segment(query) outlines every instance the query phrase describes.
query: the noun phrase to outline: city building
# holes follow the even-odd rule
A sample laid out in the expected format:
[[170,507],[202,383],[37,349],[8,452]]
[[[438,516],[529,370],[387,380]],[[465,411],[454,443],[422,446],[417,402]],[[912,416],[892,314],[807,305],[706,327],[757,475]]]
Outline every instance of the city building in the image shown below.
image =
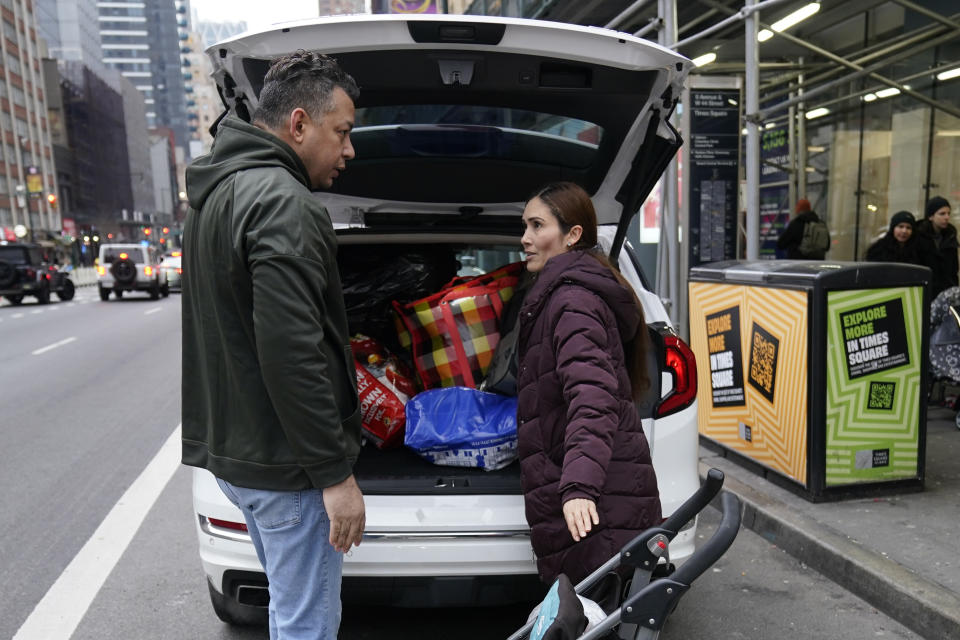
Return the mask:
[[57,200],[57,186],[44,86],[41,45],[37,37],[36,18],[31,0],[3,0],[0,5],[3,33],[0,43],[0,144],[2,151],[0,170],[0,239],[11,240],[20,236],[39,240],[59,235],[61,223]]
[[186,2],[174,2],[170,0],[145,0],[138,2],[97,2],[104,64],[119,71],[123,77],[129,79],[145,98],[147,123],[150,129],[161,127],[172,129],[177,145],[186,148],[189,138],[186,108],[186,94],[180,65],[181,31],[187,27],[188,6]]
[[[96,0],[37,0],[38,32],[51,58],[44,60],[49,119],[60,130],[52,136],[59,186],[59,205],[65,235],[77,236],[79,231],[96,227],[114,229],[124,215],[172,215],[172,209],[161,213],[154,209],[153,184],[150,162],[148,133],[144,97],[117,68],[108,68],[103,62],[97,4]],[[104,116],[101,106],[115,104],[118,99],[122,107],[118,113],[122,118],[126,153],[111,158],[124,157],[128,163],[127,171],[119,175],[110,172],[90,174],[84,170],[89,161],[84,156],[90,144],[86,128],[91,118],[99,122]],[[101,105],[78,106],[77,101],[94,94]],[[123,175],[127,176],[130,185],[116,189],[116,181]],[[94,81],[82,70],[81,66],[99,79],[93,92],[88,87]],[[114,139],[112,112],[106,125],[112,129],[107,139]],[[108,192],[112,197],[100,198],[100,192]]]
[[37,28],[40,36],[45,40],[49,57],[59,60],[81,61],[100,75],[105,68],[102,61],[97,4],[97,0],[35,0],[34,4],[37,17]]
[[78,229],[107,229],[122,219],[124,211],[131,212],[135,209],[131,180],[123,95],[112,88],[108,82],[80,61],[61,61],[56,65],[59,70],[63,120],[68,153],[60,153],[61,158],[69,158],[65,165],[57,168],[70,179],[62,194],[64,211],[68,211]]

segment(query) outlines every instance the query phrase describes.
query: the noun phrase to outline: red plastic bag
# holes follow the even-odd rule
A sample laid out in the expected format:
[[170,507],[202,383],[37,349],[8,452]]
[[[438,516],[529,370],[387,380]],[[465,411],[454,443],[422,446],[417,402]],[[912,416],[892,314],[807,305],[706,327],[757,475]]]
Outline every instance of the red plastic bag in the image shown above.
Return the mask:
[[351,337],[351,346],[354,356],[363,427],[377,447],[382,449],[397,447],[403,444],[405,425],[405,403],[416,391],[412,377],[395,357],[390,355],[384,346],[377,340],[361,335]]
[[380,341],[358,333],[350,339],[352,352],[355,358],[359,362],[382,383],[405,396],[404,402],[417,393],[413,374],[406,365],[388,351]]
[[355,360],[358,392],[362,419],[362,425],[378,448],[384,449],[397,447],[403,444],[405,427],[405,402],[392,390],[382,383],[361,364]]

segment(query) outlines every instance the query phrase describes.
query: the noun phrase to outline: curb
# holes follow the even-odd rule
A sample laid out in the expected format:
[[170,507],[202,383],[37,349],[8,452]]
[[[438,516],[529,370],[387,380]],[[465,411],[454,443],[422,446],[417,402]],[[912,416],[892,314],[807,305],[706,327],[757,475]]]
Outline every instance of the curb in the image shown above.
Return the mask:
[[[819,522],[791,511],[787,505],[749,486],[725,472],[724,489],[738,496],[742,504],[742,526],[748,528],[923,637],[932,640],[947,638],[960,638],[960,596],[940,585],[924,578],[900,564],[856,543]],[[699,469],[702,480],[710,466],[701,461]]]

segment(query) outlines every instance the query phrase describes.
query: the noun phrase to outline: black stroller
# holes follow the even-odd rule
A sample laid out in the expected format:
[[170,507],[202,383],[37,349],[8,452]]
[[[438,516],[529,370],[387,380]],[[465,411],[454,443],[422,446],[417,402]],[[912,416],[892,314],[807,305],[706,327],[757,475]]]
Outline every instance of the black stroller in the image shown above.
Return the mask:
[[[930,317],[931,328],[929,356],[933,385],[931,391],[931,400],[950,406],[954,410],[959,409],[957,393],[960,389],[960,310],[960,287],[951,287],[938,294],[931,306]],[[960,429],[960,413],[954,419]],[[948,389],[953,399],[948,401]]]
[[[556,582],[540,607],[539,615],[510,636],[508,640],[535,638],[554,640],[593,640],[612,638],[623,640],[652,640],[658,637],[666,619],[693,582],[723,555],[737,536],[741,519],[739,498],[727,491],[721,495],[722,520],[714,535],[668,577],[651,579],[661,558],[669,560],[669,544],[681,529],[709,504],[721,489],[724,477],[721,471],[711,468],[703,485],[664,522],[641,533],[612,558],[573,588],[564,575]],[[622,600],[614,604],[613,611],[604,611],[605,617],[589,630],[584,631],[588,623],[577,595],[587,594],[619,567],[633,568],[633,574]]]

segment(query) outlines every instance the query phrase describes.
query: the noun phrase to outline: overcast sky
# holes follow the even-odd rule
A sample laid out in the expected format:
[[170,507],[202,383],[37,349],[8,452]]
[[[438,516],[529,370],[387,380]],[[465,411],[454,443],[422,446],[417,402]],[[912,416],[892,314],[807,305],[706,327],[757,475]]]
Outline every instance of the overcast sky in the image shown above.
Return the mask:
[[246,21],[248,29],[257,29],[278,22],[318,16],[318,1],[311,0],[191,0],[190,5],[197,13],[200,20],[229,22]]

